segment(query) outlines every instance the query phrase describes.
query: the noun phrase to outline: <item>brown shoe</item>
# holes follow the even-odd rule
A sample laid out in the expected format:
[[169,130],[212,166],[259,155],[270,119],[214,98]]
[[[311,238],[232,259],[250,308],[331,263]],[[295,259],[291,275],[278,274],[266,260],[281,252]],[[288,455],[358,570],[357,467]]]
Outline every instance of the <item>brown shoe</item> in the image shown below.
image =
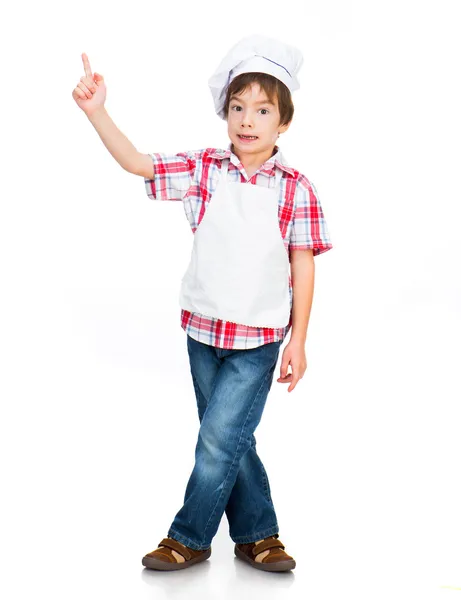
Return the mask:
[[[295,559],[283,551],[285,547],[281,541],[277,539],[278,534],[275,536],[271,536],[266,538],[261,542],[257,544],[255,542],[244,544],[235,544],[234,552],[237,557],[247,562],[257,569],[268,571],[287,571],[295,568],[296,564]],[[257,555],[269,549],[269,554],[258,563],[255,559]]]
[[[175,570],[187,568],[195,564],[205,560],[211,555],[211,545],[208,549],[202,550],[196,550],[186,546],[172,538],[166,537],[158,544],[158,548],[144,556],[141,563],[148,568],[158,570]],[[171,550],[174,550],[183,556],[185,560],[184,562],[178,562]]]

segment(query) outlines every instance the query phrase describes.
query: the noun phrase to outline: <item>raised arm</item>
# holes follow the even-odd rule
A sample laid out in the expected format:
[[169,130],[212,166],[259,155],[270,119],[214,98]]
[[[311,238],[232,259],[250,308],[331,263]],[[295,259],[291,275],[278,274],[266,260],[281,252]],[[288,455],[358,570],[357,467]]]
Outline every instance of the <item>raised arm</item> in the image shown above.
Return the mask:
[[102,107],[87,117],[96,130],[105,146],[122,168],[133,174],[143,176],[149,179],[153,179],[153,167],[152,160],[149,155],[140,153],[124,134],[120,131],[111,118],[104,107]]
[[105,109],[104,104],[106,97],[106,88],[103,76],[98,73],[92,73],[88,57],[84,52],[82,58],[85,74],[72,92],[72,96],[77,104],[83,111],[96,130],[107,149],[125,171],[148,178],[153,178],[153,167],[151,158],[146,154],[140,153],[122,132],[117,127]]

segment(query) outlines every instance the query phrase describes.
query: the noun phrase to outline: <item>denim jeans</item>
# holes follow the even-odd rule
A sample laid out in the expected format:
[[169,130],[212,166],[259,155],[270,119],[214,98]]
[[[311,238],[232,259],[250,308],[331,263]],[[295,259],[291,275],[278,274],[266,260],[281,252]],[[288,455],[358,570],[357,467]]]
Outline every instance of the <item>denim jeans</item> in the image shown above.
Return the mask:
[[187,335],[187,346],[200,423],[195,453],[195,463],[186,488],[183,507],[176,514],[167,535],[194,549],[201,550],[209,547],[225,511],[228,520],[230,536],[235,543],[247,543],[278,534],[279,530],[266,471],[257,453],[254,432],[261,419],[266,400],[270,389],[282,341],[272,342],[247,350],[226,350],[202,343]]

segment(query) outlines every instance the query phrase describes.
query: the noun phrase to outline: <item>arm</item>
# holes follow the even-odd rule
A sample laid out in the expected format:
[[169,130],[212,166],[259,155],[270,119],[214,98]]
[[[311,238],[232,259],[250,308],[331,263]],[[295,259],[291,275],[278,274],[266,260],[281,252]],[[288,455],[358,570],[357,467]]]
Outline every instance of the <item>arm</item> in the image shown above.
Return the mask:
[[[308,325],[313,295],[315,267],[312,248],[305,250],[290,250],[291,275],[293,290],[292,325],[291,339],[283,351],[280,369],[280,377],[276,380],[280,383],[289,383],[288,393],[293,390],[306,371],[307,363],[305,352],[305,345]],[[288,373],[288,366],[291,366],[292,372]]]
[[154,152],[150,154],[139,155],[138,161],[139,165],[135,168],[137,174],[144,175],[146,193],[151,200],[170,201],[182,201],[193,183],[198,160],[200,162],[203,154],[203,149],[197,150],[190,150],[173,153],[158,152]]
[[315,274],[315,262],[313,256],[313,249],[308,250],[291,250],[291,274],[293,289],[292,328],[290,341],[297,343],[304,347],[307,335],[307,329],[309,321],[313,297]]
[[292,339],[304,344],[306,340],[308,325],[313,297],[315,272],[314,257],[329,250],[333,247],[331,242],[327,225],[321,205],[314,185],[302,174],[298,181],[293,222],[290,237],[290,252],[291,274],[293,289]]
[[82,52],[82,60],[85,74],[72,92],[72,96],[79,107],[85,114],[96,130],[105,146],[122,168],[131,173],[142,175],[146,177],[153,177],[153,171],[152,162],[149,156],[141,154],[117,127],[108,114],[104,105],[106,97],[106,87],[104,78],[99,72],[93,74],[87,54]]
[[[291,392],[305,373],[307,366],[307,362],[305,354],[305,344],[313,297],[315,273],[314,257],[332,248],[328,230],[321,205],[313,185],[302,175],[298,181],[297,194],[295,200],[295,207],[292,230],[290,236],[290,257],[293,294],[292,319],[292,329],[290,341],[283,351],[280,372],[280,376],[277,381],[281,383],[291,383],[287,391]],[[292,373],[288,373],[288,365],[291,365]]]
[[127,138],[118,128],[108,114],[104,106],[103,106],[88,116],[88,118],[96,130],[105,146],[122,168],[131,173],[153,179],[153,166],[151,158],[146,154],[141,154]]

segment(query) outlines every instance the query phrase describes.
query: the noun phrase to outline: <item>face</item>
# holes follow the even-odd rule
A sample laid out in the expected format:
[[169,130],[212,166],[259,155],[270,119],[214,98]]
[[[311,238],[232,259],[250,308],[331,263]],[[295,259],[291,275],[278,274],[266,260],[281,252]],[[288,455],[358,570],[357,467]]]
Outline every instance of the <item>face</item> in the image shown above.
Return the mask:
[[[271,155],[273,149],[277,142],[278,134],[287,130],[289,125],[279,125],[280,115],[276,96],[274,100],[275,106],[270,102],[265,93],[257,83],[252,83],[246,90],[237,97],[235,96],[230,99],[227,121],[228,125],[228,134],[238,154],[252,154],[256,156],[266,154]],[[241,135],[256,136],[256,139],[246,140]]]

